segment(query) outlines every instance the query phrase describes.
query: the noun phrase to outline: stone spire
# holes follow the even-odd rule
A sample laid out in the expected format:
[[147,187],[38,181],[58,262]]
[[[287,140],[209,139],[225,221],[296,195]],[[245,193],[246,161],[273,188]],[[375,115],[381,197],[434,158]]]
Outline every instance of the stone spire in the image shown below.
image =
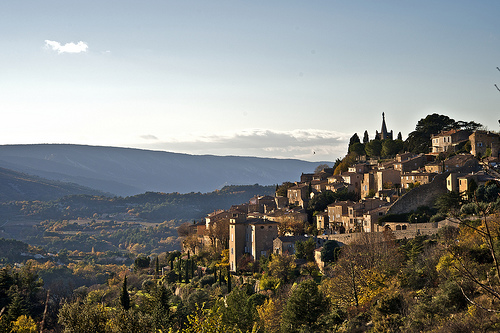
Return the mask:
[[387,127],[385,121],[385,113],[382,113],[382,119],[383,117],[382,123],[381,132],[376,131],[376,138],[377,138],[381,140],[390,139],[392,140],[393,138],[393,133],[392,129],[389,133],[387,130]]
[[387,139],[388,133],[387,134],[387,129],[385,121],[385,114],[383,111],[382,116],[383,118],[381,130],[381,138],[382,140]]

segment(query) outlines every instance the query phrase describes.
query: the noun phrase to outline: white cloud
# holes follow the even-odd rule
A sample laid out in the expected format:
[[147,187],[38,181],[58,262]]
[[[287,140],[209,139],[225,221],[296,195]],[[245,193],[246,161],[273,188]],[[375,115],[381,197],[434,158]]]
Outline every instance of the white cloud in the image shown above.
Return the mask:
[[54,51],[58,52],[58,54],[65,53],[76,53],[87,52],[88,46],[85,42],[81,41],[75,44],[73,42],[62,45],[58,42],[57,41],[45,40],[45,47]]
[[140,137],[145,140],[155,140],[155,141],[159,139],[154,135],[148,134],[144,135],[141,135]]
[[343,133],[312,129],[306,129],[287,131],[278,131],[266,129],[248,129],[238,132],[228,132],[216,134],[201,134],[183,138],[175,138],[159,141],[141,146],[145,148],[187,153],[194,154],[205,154],[251,156],[285,158],[295,158],[313,161],[332,161],[345,155],[349,136]]

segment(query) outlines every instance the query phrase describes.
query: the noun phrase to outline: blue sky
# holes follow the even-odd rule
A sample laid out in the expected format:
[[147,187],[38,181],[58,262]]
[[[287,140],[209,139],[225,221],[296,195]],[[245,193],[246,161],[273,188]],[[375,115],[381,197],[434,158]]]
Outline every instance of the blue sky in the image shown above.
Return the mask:
[[361,136],[366,129],[372,138],[380,128],[381,114],[385,111],[388,128],[407,136],[418,120],[432,113],[445,114],[457,120],[476,120],[491,130],[498,130],[500,94],[493,85],[500,82],[500,20],[500,2],[496,1],[250,1],[81,1],[8,0],[0,2],[0,110],[4,116],[0,144],[41,143],[68,143],[142,148],[196,154],[237,155],[304,159],[309,161],[332,160],[345,155],[348,138],[356,132]]

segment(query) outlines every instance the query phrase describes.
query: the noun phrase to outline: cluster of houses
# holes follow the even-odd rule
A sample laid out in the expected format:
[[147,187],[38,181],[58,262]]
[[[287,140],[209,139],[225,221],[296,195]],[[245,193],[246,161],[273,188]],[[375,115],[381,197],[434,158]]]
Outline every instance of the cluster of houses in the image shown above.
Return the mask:
[[[213,244],[227,238],[225,247],[229,249],[229,264],[232,271],[237,271],[241,259],[245,256],[255,260],[273,253],[281,254],[286,253],[293,254],[295,242],[308,237],[293,231],[293,224],[303,225],[307,220],[306,208],[310,200],[323,191],[335,192],[345,189],[358,195],[359,201],[341,201],[330,204],[325,211],[314,216],[319,236],[315,238],[318,248],[326,240],[338,235],[368,232],[379,232],[387,229],[404,230],[411,227],[408,222],[379,226],[378,220],[386,214],[395,201],[404,200],[405,194],[415,187],[431,183],[438,174],[446,176],[446,190],[464,192],[472,181],[479,185],[496,178],[493,169],[487,167],[498,162],[500,135],[495,133],[483,131],[470,132],[462,130],[452,130],[432,136],[432,152],[428,154],[403,153],[390,160],[366,159],[350,167],[348,171],[335,175],[333,169],[327,168],[315,173],[301,175],[300,180],[287,189],[287,196],[256,196],[247,203],[211,213],[201,222],[191,226],[193,234],[197,235],[201,244]],[[454,155],[446,160],[437,159],[440,154],[453,152],[467,141],[471,142],[471,153]],[[388,134],[384,119],[381,133],[376,134],[382,138],[392,136],[392,131]],[[475,156],[489,155],[488,163],[483,165]]]

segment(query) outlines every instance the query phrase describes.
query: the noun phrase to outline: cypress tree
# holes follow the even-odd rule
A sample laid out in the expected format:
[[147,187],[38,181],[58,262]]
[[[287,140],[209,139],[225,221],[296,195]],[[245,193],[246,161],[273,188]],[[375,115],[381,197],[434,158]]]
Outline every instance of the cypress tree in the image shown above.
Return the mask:
[[178,281],[181,282],[182,282],[182,259],[179,258],[178,263]]
[[160,272],[159,262],[159,258],[157,257],[156,256],[155,268],[156,272],[156,276],[158,277]]
[[365,130],[363,138],[363,144],[365,144],[369,142],[369,136],[367,130]]
[[227,281],[228,293],[232,292],[231,291],[231,276],[230,271],[228,266],[227,271]]
[[127,277],[125,276],[122,287],[122,290],[120,296],[120,302],[122,306],[125,310],[128,310],[130,307],[130,297],[127,288]]

